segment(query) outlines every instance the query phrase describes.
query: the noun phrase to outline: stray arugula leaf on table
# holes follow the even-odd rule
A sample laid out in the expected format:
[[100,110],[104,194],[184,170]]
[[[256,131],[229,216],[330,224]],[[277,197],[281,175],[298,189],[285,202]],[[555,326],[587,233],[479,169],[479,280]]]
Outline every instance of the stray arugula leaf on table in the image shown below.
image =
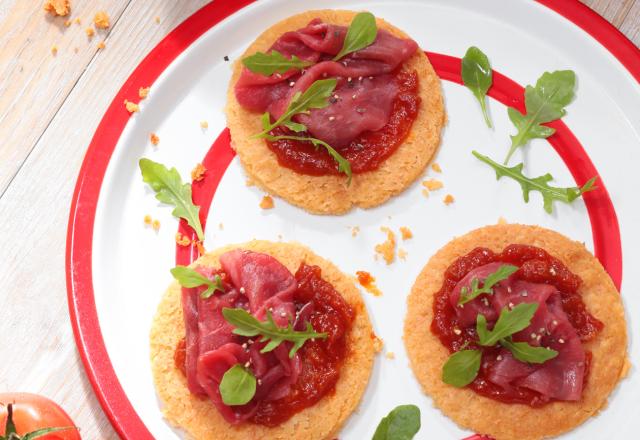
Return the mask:
[[302,69],[311,66],[313,62],[300,59],[295,54],[290,58],[285,57],[283,54],[276,50],[272,50],[269,54],[258,52],[243,59],[242,63],[252,72],[267,76],[277,73],[282,74],[292,69]]
[[256,389],[256,379],[252,372],[240,364],[236,364],[224,373],[223,377],[219,385],[219,389],[222,400],[225,405],[233,406],[246,404],[254,397]]
[[522,188],[524,201],[529,203],[529,194],[532,190],[540,192],[543,198],[544,208],[547,213],[552,213],[554,200],[560,201],[566,203],[571,203],[585,193],[595,189],[594,185],[596,180],[595,176],[587,181],[582,187],[553,187],[547,183],[554,179],[552,175],[548,173],[539,177],[531,178],[525,176],[522,171],[523,167],[523,163],[510,167],[499,164],[488,157],[473,150],[472,154],[477,158],[490,166],[495,170],[497,179],[506,176],[518,182]]
[[289,352],[289,357],[293,358],[295,354],[303,345],[307,340],[316,338],[325,339],[328,334],[315,332],[310,322],[306,322],[306,327],[304,331],[295,331],[290,321],[287,327],[280,327],[276,324],[270,311],[267,311],[267,320],[262,322],[245,310],[240,308],[223,308],[222,313],[225,320],[235,327],[233,333],[238,335],[247,337],[262,336],[258,342],[265,342],[270,341],[259,351],[262,353],[270,352],[282,343],[286,341],[293,342],[293,346]]
[[479,280],[475,277],[471,283],[471,292],[466,286],[461,289],[458,305],[463,305],[471,301],[482,294],[493,294],[493,288],[497,283],[506,279],[518,270],[517,266],[505,264],[500,266],[496,271],[488,275],[485,279],[482,287],[479,287]]
[[221,277],[216,274],[213,281],[190,267],[184,266],[177,266],[170,270],[170,271],[174,278],[178,281],[181,286],[188,288],[203,286],[207,286],[206,290],[201,293],[201,298],[206,299],[212,296],[216,290],[224,292],[224,286],[223,288]]
[[[532,318],[538,308],[538,303],[521,303],[510,309],[503,308],[498,319],[491,330],[488,329],[485,315],[477,314],[476,329],[479,345],[489,347],[498,344],[510,351],[515,358],[523,362],[536,363],[542,363],[557,356],[557,351],[543,347],[534,347],[525,342],[513,342],[511,336],[529,326]],[[463,349],[452,354],[443,366],[442,375],[443,382],[456,387],[463,387],[471,383],[476,377],[480,368],[482,352],[478,349]]]
[[271,135],[270,132],[277,127],[284,126],[297,133],[308,130],[305,125],[291,120],[296,114],[307,113],[312,109],[321,109],[329,106],[329,100],[338,82],[334,77],[329,79],[317,80],[304,93],[296,92],[290,101],[286,110],[275,122],[271,122],[269,113],[265,112],[261,118],[263,130],[250,138],[262,138],[270,141],[285,140],[309,141],[316,147],[323,146],[337,163],[339,172],[344,173],[348,178],[348,184],[350,184],[352,176],[351,167],[349,162],[333,148],[325,142],[319,139],[311,137],[282,135],[278,136]]
[[139,165],[143,179],[156,193],[156,199],[163,203],[171,205],[175,208],[172,212],[173,216],[184,219],[195,231],[200,241],[204,241],[204,234],[199,217],[199,211],[200,207],[193,204],[191,184],[183,182],[176,168],[169,169],[161,164],[145,158],[139,160]]
[[420,416],[420,411],[418,407],[414,405],[399,405],[386,416],[382,418],[371,440],[412,440],[421,427]]
[[530,140],[536,138],[547,138],[555,132],[553,128],[541,125],[563,117],[566,113],[564,108],[571,102],[574,96],[575,82],[575,73],[569,69],[564,71],[545,72],[537,81],[535,87],[528,85],[524,90],[526,114],[522,114],[514,108],[510,107],[508,113],[510,119],[518,130],[517,134],[511,136],[512,143],[504,162],[505,166],[517,148],[523,146]]
[[492,125],[486,105],[486,94],[492,83],[492,70],[488,58],[479,48],[472,46],[467,51],[462,59],[461,68],[461,74],[464,85],[472,92],[480,104],[485,121],[488,127],[492,129]]
[[351,53],[358,51],[370,45],[375,41],[377,34],[377,28],[375,18],[373,14],[369,12],[361,12],[356,15],[348,28],[342,48],[332,60],[336,61]]

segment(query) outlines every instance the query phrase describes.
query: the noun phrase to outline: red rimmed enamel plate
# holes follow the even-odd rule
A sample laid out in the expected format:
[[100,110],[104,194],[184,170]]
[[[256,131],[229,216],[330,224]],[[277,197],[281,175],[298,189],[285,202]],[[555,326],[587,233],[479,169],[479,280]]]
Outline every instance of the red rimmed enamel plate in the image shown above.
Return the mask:
[[[318,2],[303,0],[248,1],[218,0],[200,10],[165,38],[134,71],[107,111],[90,145],[77,183],[70,216],[67,247],[67,278],[70,310],[77,344],[96,393],[119,435],[128,439],[181,438],[163,419],[152,381],[149,357],[149,328],[158,303],[171,278],[169,268],[190,262],[195,252],[187,248],[176,249],[174,237],[179,226],[168,207],[160,206],[141,179],[137,161],[143,156],[178,169],[185,180],[196,163],[203,161],[209,172],[192,190],[206,226],[206,245],[209,249],[254,238],[303,242],[350,274],[362,269],[374,274],[384,295],[378,298],[363,293],[376,331],[396,359],[378,358],[359,412],[352,415],[340,436],[341,440],[370,438],[379,420],[398,404],[413,403],[421,407],[423,429],[417,438],[457,439],[470,436],[432,407],[410,371],[401,337],[406,297],[414,280],[430,256],[453,237],[499,220],[542,225],[584,242],[595,253],[622,291],[629,324],[631,362],[640,363],[640,353],[632,338],[639,330],[640,302],[635,295],[640,285],[640,213],[636,172],[640,167],[640,51],[606,22],[577,1],[415,1],[323,1],[321,7],[371,11],[408,33],[426,50],[443,84],[448,121],[436,160],[444,172],[427,174],[444,182],[445,188],[424,198],[419,181],[381,207],[337,217],[311,215],[276,198],[272,211],[259,208],[262,192],[245,184],[245,176],[230,147],[223,111],[231,68],[225,56],[233,60],[267,27],[292,14],[319,7]],[[496,182],[494,172],[471,155],[472,148],[499,160],[505,155],[513,129],[506,112],[506,105],[522,108],[522,85],[533,83],[545,70],[574,69],[578,78],[577,96],[563,121],[552,124],[558,132],[547,140],[536,140],[520,152],[513,163],[524,158],[529,175],[552,173],[558,186],[574,186],[597,174],[598,188],[570,206],[556,203],[553,216],[544,212],[538,193],[525,205],[519,186],[506,178]],[[640,378],[635,368],[616,390],[602,414],[563,437],[567,438],[633,438],[640,428]],[[487,130],[473,95],[460,84],[460,58],[472,44],[489,55],[495,73],[488,106],[496,128]],[[410,227],[415,238],[398,244],[408,255],[390,266],[374,259],[374,246],[385,239],[379,227]],[[138,87],[152,86],[150,96],[141,103],[141,112],[130,116],[123,106],[124,99],[137,100]],[[158,233],[142,225],[147,213],[161,221]],[[148,140],[152,131],[161,138],[156,148]],[[448,207],[441,201],[448,192],[456,198]],[[352,238],[351,227],[359,226],[360,233]],[[200,121],[209,121],[207,130],[200,127]]]

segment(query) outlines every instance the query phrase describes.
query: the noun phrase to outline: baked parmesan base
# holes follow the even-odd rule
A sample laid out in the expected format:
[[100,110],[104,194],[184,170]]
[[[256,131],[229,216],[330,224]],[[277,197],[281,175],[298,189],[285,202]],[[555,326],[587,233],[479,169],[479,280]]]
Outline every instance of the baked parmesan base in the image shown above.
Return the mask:
[[[241,59],[258,51],[267,51],[274,41],[285,32],[305,27],[315,17],[329,23],[348,26],[356,13],[351,11],[329,10],[306,11],[286,19],[265,30],[234,64],[233,73],[228,92],[226,111],[228,126],[231,133],[231,145],[237,153],[250,181],[264,190],[312,213],[321,214],[342,214],[357,206],[364,208],[377,206],[402,191],[421,175],[440,144],[441,131],[446,119],[439,79],[425,54],[420,50],[404,64],[408,70],[416,70],[419,77],[419,94],[422,101],[418,115],[406,140],[377,170],[354,175],[350,187],[345,176],[312,176],[301,174],[279,165],[277,158],[262,139],[248,139],[261,131],[260,114],[244,110],[235,99],[234,88],[242,69]],[[402,38],[409,38],[406,34],[383,20],[376,18],[378,27]]]
[[185,376],[175,367],[173,357],[175,347],[185,334],[181,304],[181,288],[176,281],[170,285],[159,305],[152,325],[150,337],[152,369],[156,390],[163,404],[162,410],[165,417],[172,425],[183,429],[193,438],[200,440],[253,440],[264,439],[285,440],[298,439],[315,440],[334,439],[345,421],[356,408],[364,392],[371,373],[374,355],[374,335],[361,294],[352,281],[335,266],[300,244],[275,243],[266,241],[252,241],[245,244],[228,246],[202,256],[193,264],[219,267],[218,257],[224,252],[237,248],[245,249],[272,255],[294,273],[302,261],[321,268],[323,278],[332,284],[356,311],[356,317],[348,341],[351,350],[341,370],[335,393],[326,396],[315,405],[300,412],[278,427],[270,428],[249,423],[234,427],[226,422],[209,400],[197,398],[188,391]]
[[[448,243],[431,258],[418,277],[408,299],[408,311],[405,323],[404,340],[413,370],[424,391],[432,397],[435,405],[460,426],[492,437],[497,440],[510,439],[516,440],[539,439],[554,436],[570,430],[582,423],[605,406],[609,395],[620,379],[625,375],[628,366],[626,326],[621,298],[608,275],[599,262],[581,243],[575,242],[553,231],[538,227],[512,224],[489,226],[475,230]],[[481,396],[469,389],[459,389],[446,384],[441,379],[442,368],[450,353],[430,330],[433,313],[432,305],[435,293],[442,287],[444,271],[455,259],[466,254],[476,247],[486,247],[498,252],[511,243],[534,245],[544,249],[563,263],[583,280],[580,293],[589,311],[604,323],[605,327],[595,340],[585,346],[593,355],[589,377],[580,402],[554,402],[538,409],[519,404],[505,404]]]

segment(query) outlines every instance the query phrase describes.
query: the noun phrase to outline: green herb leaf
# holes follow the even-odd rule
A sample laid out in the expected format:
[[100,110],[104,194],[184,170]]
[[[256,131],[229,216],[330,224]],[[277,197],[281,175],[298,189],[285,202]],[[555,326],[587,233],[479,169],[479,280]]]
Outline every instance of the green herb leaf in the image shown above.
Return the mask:
[[492,129],[492,124],[487,111],[485,95],[492,84],[492,70],[488,58],[479,48],[472,46],[467,51],[462,60],[461,67],[461,74],[464,85],[472,92],[480,104],[485,121],[488,127]]
[[586,192],[593,190],[596,178],[595,176],[589,180],[581,187],[553,187],[548,184],[549,181],[553,180],[553,176],[548,173],[539,177],[531,178],[524,176],[522,172],[523,164],[521,163],[513,167],[504,166],[477,152],[473,151],[475,157],[489,165],[495,170],[497,179],[506,176],[518,182],[522,189],[525,202],[529,203],[529,195],[530,191],[536,191],[540,192],[543,198],[544,208],[547,213],[552,213],[554,200],[560,201],[566,203],[572,202]]
[[512,144],[504,162],[505,166],[517,148],[524,145],[530,140],[536,138],[546,138],[553,134],[555,130],[549,127],[540,125],[563,117],[566,113],[564,108],[571,102],[574,96],[575,82],[575,73],[569,69],[563,71],[545,72],[537,81],[535,87],[528,85],[525,89],[525,98],[526,116],[513,108],[508,109],[509,117],[518,130],[516,135],[511,136]]
[[213,281],[193,269],[186,266],[177,266],[170,270],[170,271],[173,276],[179,283],[182,287],[192,288],[205,285],[208,288],[200,294],[203,299],[211,297],[216,290],[224,292],[221,277],[216,274]]
[[191,185],[187,183],[183,183],[177,170],[174,168],[169,169],[161,164],[145,158],[139,160],[139,165],[144,182],[148,183],[156,193],[156,199],[163,203],[171,205],[175,207],[172,213],[173,216],[185,219],[190,226],[195,230],[199,240],[203,241],[204,235],[199,216],[199,211],[200,207],[193,204],[192,197]]
[[242,63],[252,72],[267,76],[277,73],[283,74],[291,69],[301,69],[312,65],[314,62],[302,60],[294,55],[289,59],[279,52],[273,49],[269,54],[258,52],[243,59]]
[[414,405],[399,405],[381,420],[373,436],[372,440],[412,440],[421,427],[420,416],[420,411],[418,407]]
[[482,351],[473,349],[469,349],[456,352],[451,355],[443,366],[442,375],[443,382],[458,388],[464,387],[473,381],[477,375],[480,367]]
[[261,350],[261,354],[271,351],[285,341],[293,342],[294,344],[289,352],[289,356],[293,358],[295,354],[307,340],[316,338],[325,339],[328,333],[319,333],[315,332],[311,324],[307,321],[305,331],[295,331],[290,320],[287,327],[279,327],[274,321],[271,312],[267,311],[267,320],[262,322],[245,310],[240,308],[223,308],[222,312],[225,320],[235,327],[233,333],[241,336],[250,337],[261,335],[260,342],[270,342]]
[[513,342],[509,336],[509,338],[500,339],[500,344],[511,352],[514,357],[522,362],[535,363],[543,363],[557,356],[558,352],[552,349],[541,347],[534,347],[525,342]]
[[339,53],[335,56],[333,60],[336,61],[342,58],[348,54],[362,49],[370,45],[375,41],[377,34],[377,30],[376,21],[374,15],[369,12],[361,12],[356,15],[348,28],[342,48]]
[[496,271],[488,275],[485,279],[482,287],[479,287],[479,280],[475,277],[471,283],[471,293],[467,287],[463,287],[461,290],[458,305],[462,305],[474,299],[481,294],[493,294],[493,288],[497,283],[506,279],[518,270],[518,266],[508,265],[501,265]]
[[219,385],[219,389],[223,403],[230,406],[243,405],[249,402],[255,394],[256,388],[256,378],[250,371],[240,364],[236,364],[224,373],[222,380]]
[[493,346],[502,339],[522,330],[530,325],[531,319],[538,308],[538,303],[521,303],[509,310],[507,307],[503,308],[492,330],[488,331],[486,317],[481,314],[477,314],[476,324],[476,328],[479,339],[479,343],[484,346]]

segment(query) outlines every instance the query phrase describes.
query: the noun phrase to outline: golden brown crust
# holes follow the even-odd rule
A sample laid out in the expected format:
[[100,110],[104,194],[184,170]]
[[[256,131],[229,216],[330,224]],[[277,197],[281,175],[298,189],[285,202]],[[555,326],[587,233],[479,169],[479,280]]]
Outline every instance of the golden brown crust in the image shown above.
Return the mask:
[[157,392],[163,404],[163,414],[170,423],[187,431],[191,437],[201,440],[252,440],[261,439],[288,440],[302,438],[310,440],[321,440],[334,438],[345,421],[356,408],[367,385],[372,368],[374,353],[374,335],[362,297],[351,279],[330,262],[316,255],[306,247],[295,243],[276,243],[264,241],[252,241],[244,244],[228,246],[202,256],[193,264],[219,267],[218,256],[231,249],[240,248],[271,254],[294,273],[302,261],[321,268],[323,278],[335,287],[356,311],[356,318],[349,336],[350,353],[341,370],[335,393],[325,397],[315,405],[300,412],[278,427],[272,428],[251,424],[232,426],[224,420],[210,401],[199,399],[189,393],[184,376],[174,365],[173,354],[177,343],[185,334],[180,297],[181,289],[177,282],[173,282],[162,299],[153,322],[150,337],[152,371]]
[[[262,33],[236,62],[229,88],[226,110],[228,125],[231,131],[232,145],[251,180],[263,189],[313,213],[324,214],[342,214],[357,206],[364,208],[376,206],[402,191],[421,175],[439,146],[441,130],[446,120],[439,79],[425,54],[420,49],[405,65],[407,69],[416,70],[420,79],[421,107],[407,140],[375,171],[354,175],[351,185],[347,186],[345,176],[312,176],[300,174],[279,165],[276,156],[261,139],[249,140],[250,136],[261,131],[260,116],[244,109],[237,102],[233,89],[241,72],[241,59],[258,51],[266,51],[281,34],[304,27],[314,18],[319,18],[326,22],[348,26],[356,12],[349,11],[325,10],[305,12],[288,18],[276,24]],[[406,34],[381,19],[377,19],[378,27],[400,37],[409,38]]]
[[[435,405],[462,427],[491,436],[497,440],[510,439],[527,440],[555,436],[572,429],[596,413],[606,405],[607,398],[622,376],[627,360],[627,340],[623,306],[620,296],[608,275],[599,262],[581,243],[575,242],[554,231],[534,226],[504,224],[480,228],[449,242],[431,258],[418,277],[409,296],[404,338],[412,368],[424,391],[432,397]],[[604,323],[605,327],[595,340],[585,346],[593,355],[588,381],[581,402],[554,402],[538,409],[518,404],[505,404],[480,396],[468,388],[457,389],[441,381],[441,369],[450,353],[429,330],[433,315],[432,304],[434,295],[441,287],[445,270],[454,260],[479,246],[499,251],[513,242],[541,247],[560,260],[583,280],[580,293],[589,311]]]

